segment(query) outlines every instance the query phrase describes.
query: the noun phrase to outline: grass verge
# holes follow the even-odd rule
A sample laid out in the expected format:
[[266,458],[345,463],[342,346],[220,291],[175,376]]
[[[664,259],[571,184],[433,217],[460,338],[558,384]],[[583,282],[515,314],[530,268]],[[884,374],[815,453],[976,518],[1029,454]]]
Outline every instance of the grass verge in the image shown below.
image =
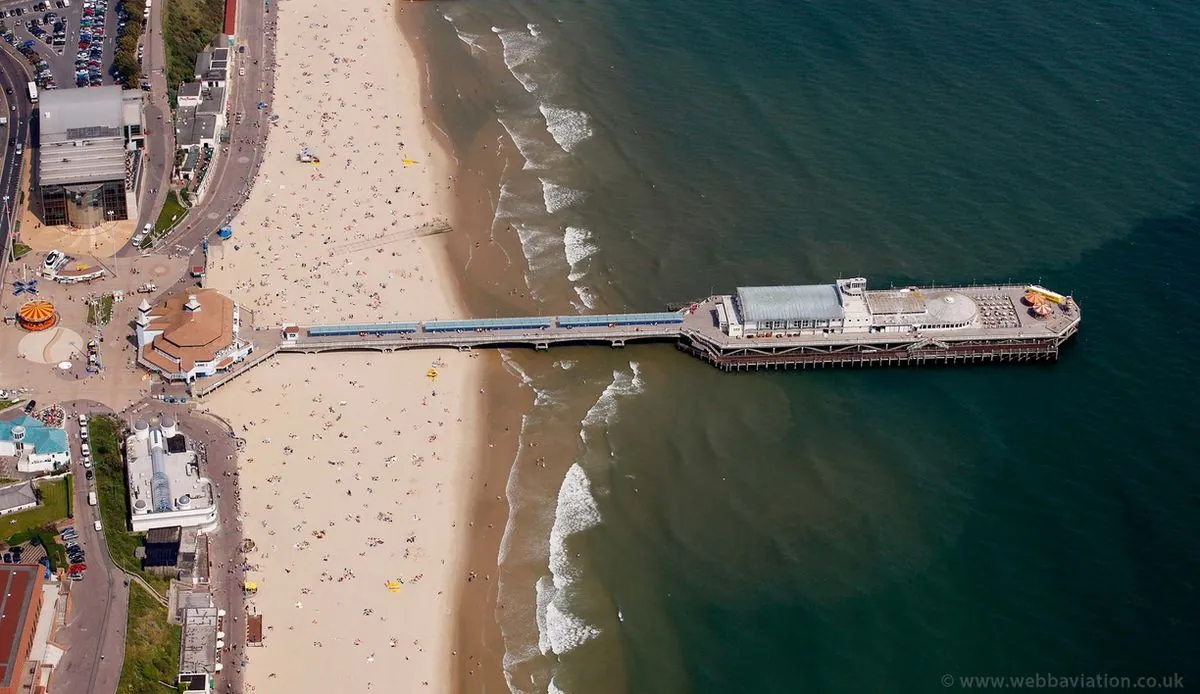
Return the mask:
[[150,234],[139,244],[141,248],[147,248],[155,241],[180,223],[186,216],[188,208],[183,205],[175,191],[169,191],[161,211]]
[[131,582],[130,586],[127,627],[127,634],[138,636],[126,639],[125,655],[117,690],[118,694],[160,694],[165,691],[175,691],[175,686],[172,682],[179,660],[182,630],[180,626],[169,623],[166,609],[154,600],[141,585]]
[[143,571],[135,554],[137,548],[143,544],[143,535],[130,532],[128,522],[129,514],[125,470],[120,441],[122,429],[119,422],[108,416],[94,416],[89,418],[89,439],[93,453],[97,498],[105,538],[112,561],[120,568],[140,576],[164,596],[170,585],[170,579]]
[[12,243],[12,256],[13,260],[19,260],[32,251],[32,247],[14,240]]

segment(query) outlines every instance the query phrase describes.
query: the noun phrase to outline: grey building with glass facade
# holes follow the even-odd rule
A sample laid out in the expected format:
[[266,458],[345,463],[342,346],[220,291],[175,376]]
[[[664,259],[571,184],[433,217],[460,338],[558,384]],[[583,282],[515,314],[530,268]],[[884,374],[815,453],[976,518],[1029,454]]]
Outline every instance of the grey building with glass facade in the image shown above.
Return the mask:
[[135,193],[140,171],[140,156],[144,142],[141,91],[123,89],[116,85],[107,87],[45,90],[39,104],[38,166],[35,173],[42,223],[89,228],[108,222],[135,218],[137,214]]

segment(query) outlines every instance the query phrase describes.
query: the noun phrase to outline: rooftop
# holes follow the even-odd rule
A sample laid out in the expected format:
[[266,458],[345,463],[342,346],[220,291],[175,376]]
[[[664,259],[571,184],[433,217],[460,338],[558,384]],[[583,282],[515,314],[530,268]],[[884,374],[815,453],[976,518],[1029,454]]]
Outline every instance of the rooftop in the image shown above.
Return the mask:
[[201,479],[195,453],[189,449],[179,454],[169,452],[160,427],[153,425],[150,438],[141,439],[136,432],[127,439],[126,446],[131,505],[135,518],[155,512],[154,467],[155,454],[152,450],[153,445],[162,443],[161,468],[167,485],[162,491],[163,501],[169,505],[168,511],[209,508],[213,504],[208,483]]
[[44,90],[40,96],[39,107],[40,135],[42,142],[60,137],[68,139],[81,139],[101,136],[107,134],[120,136],[125,122],[123,107],[122,88],[118,85],[72,89]]
[[37,453],[44,454],[69,452],[66,430],[62,428],[48,426],[40,420],[26,415],[20,415],[14,419],[6,421],[0,421],[0,440],[12,440],[12,429],[17,426],[25,427],[25,442],[27,446],[32,446]]
[[16,671],[25,657],[24,653],[19,652],[21,638],[35,593],[38,589],[38,581],[45,569],[39,564],[19,564],[15,565],[0,565],[0,687],[8,687],[12,685],[14,676],[19,677],[23,673]]
[[758,287],[738,287],[737,300],[741,319],[750,322],[807,320],[841,320],[844,314],[837,288],[832,284],[817,285],[801,285]]
[[[97,184],[110,181],[123,181],[125,177],[126,156],[124,136],[118,131],[116,135],[104,135],[54,140],[43,137],[38,152],[38,183],[43,186],[64,185]],[[88,89],[73,89],[69,90],[53,90],[49,93],[64,91],[88,91]]]
[[179,88],[177,95],[179,99],[192,98],[200,98],[202,86],[200,82],[188,82],[182,84]]
[[217,127],[217,116],[213,114],[200,113],[195,105],[188,107],[181,107],[176,110],[176,120],[175,124],[177,145],[181,147],[201,144],[205,140],[215,140]]
[[217,607],[204,607],[202,608],[190,608],[185,611],[180,657],[179,671],[181,678],[190,675],[215,673],[218,614]]
[[31,482],[27,481],[21,483],[0,487],[0,512],[22,507],[32,503],[37,504],[37,497]]
[[193,293],[173,295],[148,311],[149,322],[148,330],[162,332],[145,351],[144,356],[149,360],[156,349],[180,361],[179,365],[171,364],[168,370],[190,371],[196,362],[212,361],[219,351],[233,344],[235,340],[234,319],[235,305],[233,301],[213,289],[199,289]]
[[201,103],[196,108],[197,115],[218,115],[224,111],[224,103],[225,89],[221,87],[213,87],[203,92]]

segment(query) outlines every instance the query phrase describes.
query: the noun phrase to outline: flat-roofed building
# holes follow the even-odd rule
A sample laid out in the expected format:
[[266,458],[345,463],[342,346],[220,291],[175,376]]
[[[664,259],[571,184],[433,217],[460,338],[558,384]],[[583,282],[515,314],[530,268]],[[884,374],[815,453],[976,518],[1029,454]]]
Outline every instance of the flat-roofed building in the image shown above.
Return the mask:
[[204,475],[195,452],[187,446],[186,439],[172,419],[165,417],[155,422],[138,421],[126,441],[126,460],[132,528],[134,532],[147,532],[157,528],[199,528],[207,531],[216,528],[218,516],[213,482]]
[[194,79],[206,87],[225,87],[229,77],[230,49],[226,47],[219,47],[215,48],[208,48],[197,55],[194,73]]
[[94,88],[49,90],[41,95],[39,106],[39,131],[36,179],[43,222],[51,226],[67,224],[78,227],[93,227],[106,222],[129,219],[137,214],[135,189],[138,156],[144,137],[142,114],[142,92],[112,86]]
[[192,382],[198,377],[209,376],[228,369],[245,359],[254,349],[253,342],[243,337],[242,322],[242,309],[238,304],[212,289],[200,289],[190,293],[174,295],[152,308],[145,299],[139,306],[136,320],[138,363],[158,373],[165,379]]
[[179,670],[177,681],[182,691],[191,693],[208,694],[213,691],[214,679],[217,669],[219,610],[215,607],[192,607],[184,610]]
[[33,654],[34,637],[43,600],[42,586],[44,581],[45,568],[39,564],[0,565],[0,694],[14,694],[26,690],[24,682],[36,682],[36,672],[31,672],[28,664]]

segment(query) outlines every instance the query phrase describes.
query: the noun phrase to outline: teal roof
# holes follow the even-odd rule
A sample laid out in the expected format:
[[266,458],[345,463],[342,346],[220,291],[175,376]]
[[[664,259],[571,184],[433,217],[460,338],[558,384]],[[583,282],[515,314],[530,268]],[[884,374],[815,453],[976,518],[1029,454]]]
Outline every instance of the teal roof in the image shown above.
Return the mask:
[[12,429],[17,426],[22,426],[26,427],[25,443],[33,448],[38,454],[64,453],[69,452],[67,434],[64,428],[49,427],[39,420],[25,415],[22,415],[11,421],[0,421],[0,439],[11,440],[12,436]]

